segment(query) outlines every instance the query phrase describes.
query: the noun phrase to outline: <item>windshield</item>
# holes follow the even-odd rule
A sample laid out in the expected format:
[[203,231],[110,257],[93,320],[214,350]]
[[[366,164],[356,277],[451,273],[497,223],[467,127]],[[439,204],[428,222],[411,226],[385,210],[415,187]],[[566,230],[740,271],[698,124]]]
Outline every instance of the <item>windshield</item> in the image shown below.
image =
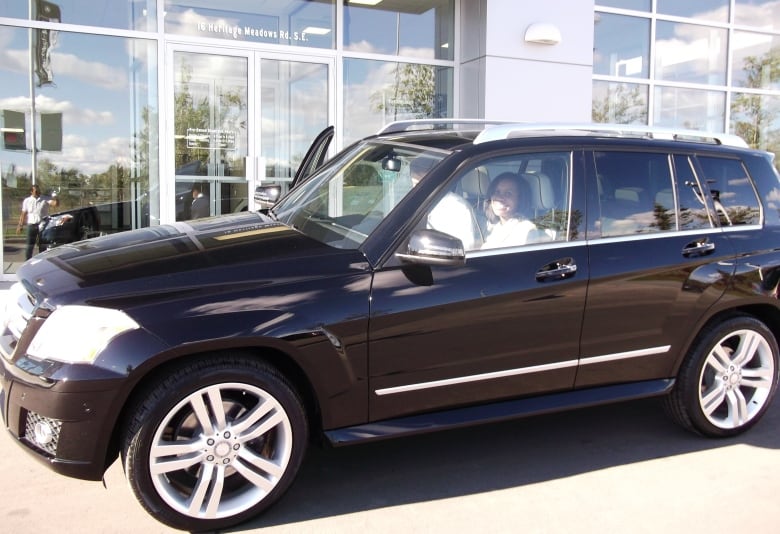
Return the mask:
[[411,162],[415,160],[415,168],[423,161],[426,172],[441,160],[447,152],[406,145],[375,142],[363,142],[352,146],[339,154],[324,167],[279,202],[272,211],[278,220],[321,242],[341,249],[356,249],[407,194],[413,186],[410,168]]

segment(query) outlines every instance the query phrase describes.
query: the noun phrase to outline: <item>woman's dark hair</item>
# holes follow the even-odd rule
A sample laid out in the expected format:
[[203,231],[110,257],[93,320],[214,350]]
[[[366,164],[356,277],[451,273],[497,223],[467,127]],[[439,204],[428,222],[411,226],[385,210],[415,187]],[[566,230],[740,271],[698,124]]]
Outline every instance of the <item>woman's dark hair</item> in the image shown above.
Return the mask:
[[487,218],[490,223],[496,223],[499,219],[494,213],[491,206],[491,201],[494,193],[499,183],[503,181],[508,181],[513,182],[516,186],[519,196],[516,208],[515,214],[520,215],[523,208],[527,203],[531,195],[529,186],[520,176],[512,172],[503,172],[490,182],[487,192],[487,203],[485,209]]

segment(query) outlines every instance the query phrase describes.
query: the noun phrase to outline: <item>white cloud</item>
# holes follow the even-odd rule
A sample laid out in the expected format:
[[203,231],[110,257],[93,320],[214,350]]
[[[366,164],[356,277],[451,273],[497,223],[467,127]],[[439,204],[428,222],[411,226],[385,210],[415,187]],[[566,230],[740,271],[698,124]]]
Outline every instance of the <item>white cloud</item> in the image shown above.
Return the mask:
[[772,30],[777,30],[780,26],[780,1],[774,1],[772,2],[764,2],[758,5],[752,4],[739,3],[736,7],[736,22],[741,25],[745,25],[753,27],[757,29]]
[[[110,90],[126,90],[129,84],[127,66],[115,67],[104,62],[83,60],[75,54],[60,52],[55,48],[51,54],[51,65],[55,82],[58,76],[68,76],[83,83]],[[28,75],[30,63],[29,51],[4,47],[0,39],[0,62],[4,71]],[[149,57],[156,57],[149,48],[153,45],[134,40],[128,40],[126,47],[128,54],[134,61],[146,64]]]
[[127,70],[125,66],[118,68],[100,62],[83,60],[73,54],[59,53],[55,51],[52,55],[51,63],[55,81],[58,75],[62,75],[74,78],[88,84],[112,90],[122,90],[127,88],[128,84]]
[[76,135],[64,135],[62,152],[47,152],[44,157],[60,168],[67,169],[75,168],[85,174],[91,174],[105,172],[110,165],[115,164],[129,167],[131,162],[130,153],[130,139],[122,137],[113,137],[100,140],[96,143],[88,138]]
[[29,71],[29,54],[26,50],[10,49],[5,48],[1,42],[0,45],[0,62],[3,66],[3,70],[27,75]]

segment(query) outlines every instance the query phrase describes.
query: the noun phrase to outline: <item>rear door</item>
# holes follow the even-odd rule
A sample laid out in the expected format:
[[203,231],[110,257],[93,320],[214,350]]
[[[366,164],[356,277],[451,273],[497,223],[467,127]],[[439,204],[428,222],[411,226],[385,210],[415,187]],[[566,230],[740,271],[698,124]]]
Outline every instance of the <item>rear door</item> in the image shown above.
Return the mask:
[[590,282],[583,324],[580,365],[577,376],[576,387],[668,377],[672,375],[675,359],[698,319],[723,293],[734,268],[734,251],[713,213],[711,200],[691,155],[625,150],[595,150],[587,153],[586,159],[589,177],[588,236],[590,263]]

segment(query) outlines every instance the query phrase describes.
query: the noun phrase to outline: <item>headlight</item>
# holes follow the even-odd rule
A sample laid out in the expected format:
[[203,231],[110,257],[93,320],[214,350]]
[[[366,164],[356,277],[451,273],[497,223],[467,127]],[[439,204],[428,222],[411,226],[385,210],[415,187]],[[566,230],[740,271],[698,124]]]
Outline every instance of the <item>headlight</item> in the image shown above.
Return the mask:
[[37,358],[46,359],[69,363],[93,363],[99,354],[113,338],[124,332],[139,328],[138,324],[121,311],[96,307],[80,306],[64,306],[55,310],[46,320],[30,344],[27,353]]
[[18,339],[26,326],[28,320],[32,309],[32,305],[29,300],[27,293],[21,283],[15,282],[4,294],[2,326],[3,332],[7,329]]

